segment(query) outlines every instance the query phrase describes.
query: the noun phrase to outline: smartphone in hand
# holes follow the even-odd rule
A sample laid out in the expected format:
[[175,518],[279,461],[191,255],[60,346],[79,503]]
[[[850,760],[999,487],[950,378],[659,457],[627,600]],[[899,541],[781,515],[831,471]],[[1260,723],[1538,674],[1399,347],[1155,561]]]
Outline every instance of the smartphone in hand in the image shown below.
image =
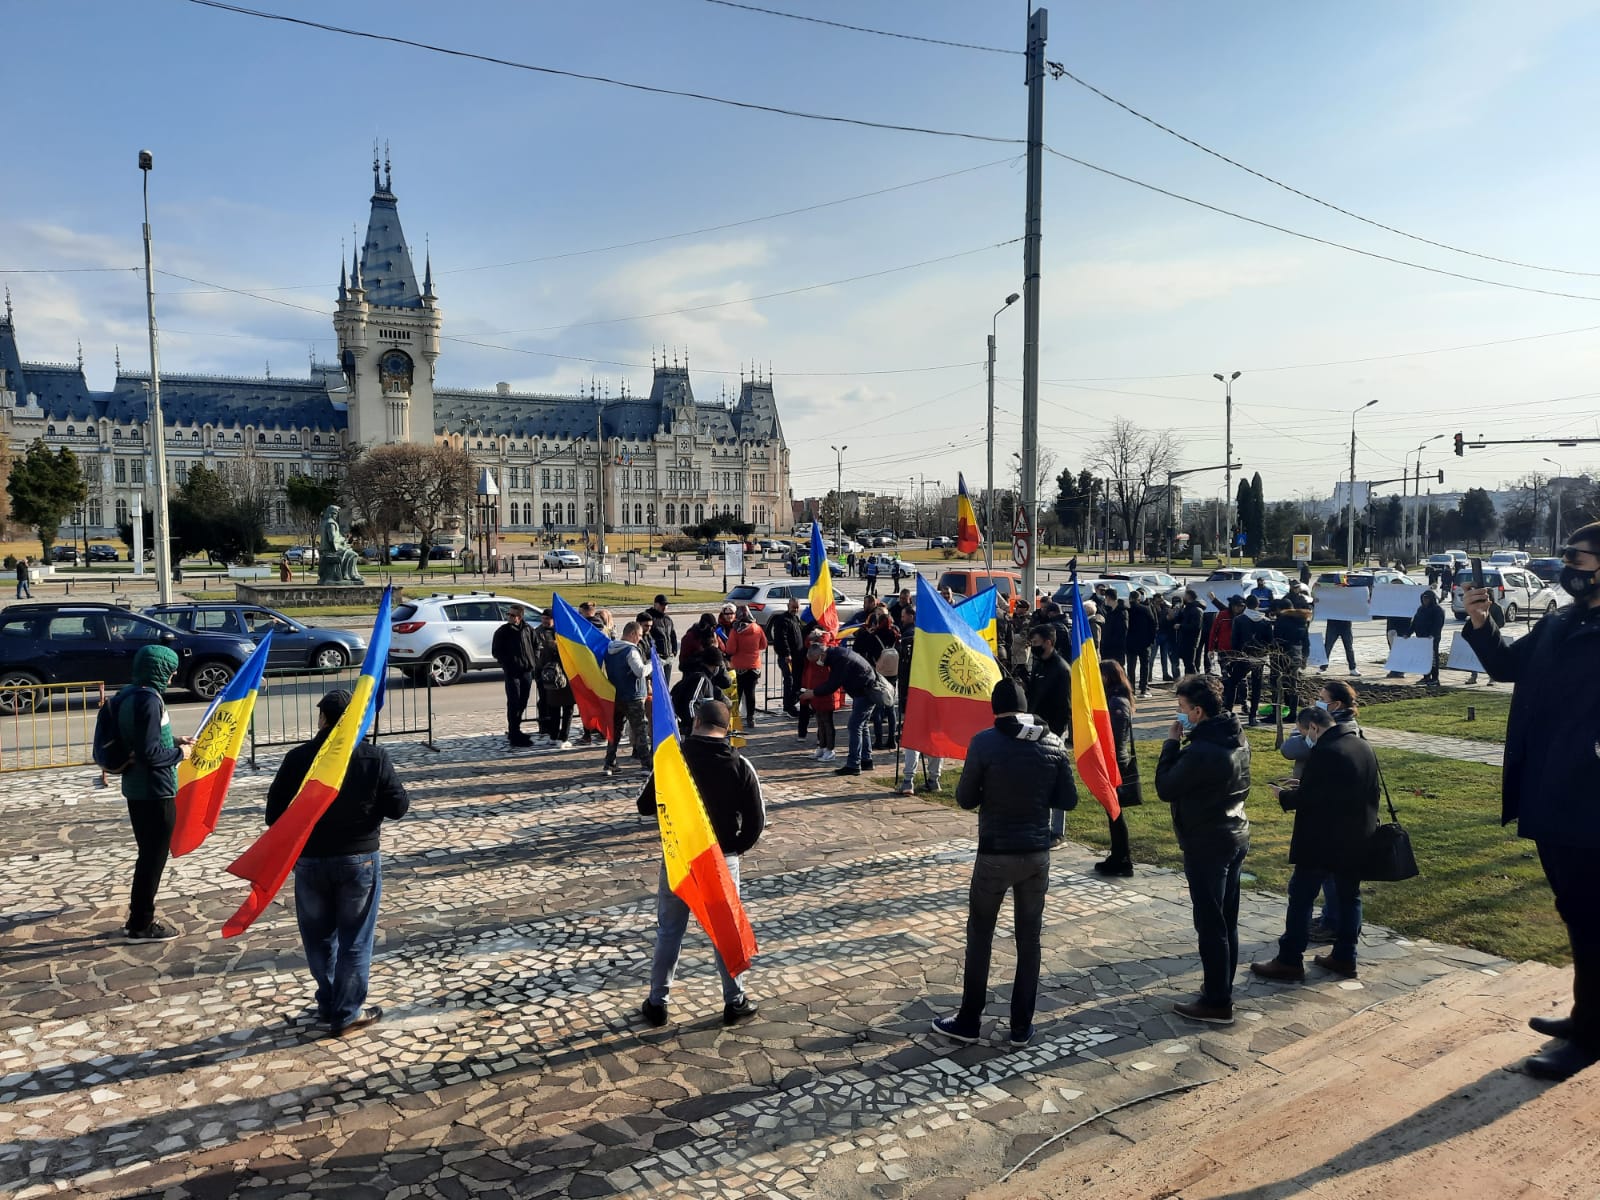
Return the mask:
[[1486,587],[1481,558],[1471,558],[1470,562],[1472,573],[1472,581],[1475,588],[1481,589]]

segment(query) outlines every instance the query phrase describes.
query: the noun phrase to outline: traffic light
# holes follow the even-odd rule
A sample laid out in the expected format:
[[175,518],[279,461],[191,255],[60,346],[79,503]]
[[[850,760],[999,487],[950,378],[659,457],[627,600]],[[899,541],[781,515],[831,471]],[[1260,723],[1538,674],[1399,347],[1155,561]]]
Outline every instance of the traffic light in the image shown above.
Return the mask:
[[1462,432],[1457,432],[1454,436],[1454,449],[1457,456],[1464,456],[1464,441]]
[[1439,484],[1443,485],[1445,474],[1443,469],[1438,469],[1438,476],[1437,480]]

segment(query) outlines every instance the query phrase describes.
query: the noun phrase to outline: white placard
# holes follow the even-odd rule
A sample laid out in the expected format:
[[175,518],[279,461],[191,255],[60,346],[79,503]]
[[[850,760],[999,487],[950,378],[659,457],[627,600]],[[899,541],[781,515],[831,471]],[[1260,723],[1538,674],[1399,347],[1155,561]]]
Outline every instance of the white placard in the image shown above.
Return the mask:
[[1433,645],[1431,639],[1416,637],[1396,637],[1384,669],[1390,671],[1421,675],[1429,674],[1433,669]]
[[1316,618],[1324,620],[1364,621],[1370,618],[1368,589],[1362,588],[1333,587],[1318,590],[1314,610]]
[[1476,653],[1463,637],[1458,633],[1451,646],[1445,666],[1450,669],[1482,673],[1484,669]]
[[724,549],[724,570],[727,575],[742,575],[744,568],[744,550],[742,544],[729,543]]
[[1417,611],[1422,593],[1428,590],[1425,585],[1379,584],[1372,589],[1370,614],[1372,618],[1411,618]]
[[1328,657],[1323,630],[1314,630],[1310,636],[1310,652],[1308,658],[1308,666],[1314,668],[1325,668],[1328,664]]

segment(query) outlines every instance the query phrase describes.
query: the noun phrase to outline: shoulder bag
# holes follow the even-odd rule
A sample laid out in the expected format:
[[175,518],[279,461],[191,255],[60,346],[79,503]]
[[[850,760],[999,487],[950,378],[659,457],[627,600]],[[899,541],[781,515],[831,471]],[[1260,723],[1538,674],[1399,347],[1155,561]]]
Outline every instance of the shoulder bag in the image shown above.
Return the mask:
[[1400,825],[1380,764],[1378,774],[1390,818],[1389,823],[1380,823],[1369,838],[1361,878],[1368,881],[1399,882],[1420,875],[1408,832]]

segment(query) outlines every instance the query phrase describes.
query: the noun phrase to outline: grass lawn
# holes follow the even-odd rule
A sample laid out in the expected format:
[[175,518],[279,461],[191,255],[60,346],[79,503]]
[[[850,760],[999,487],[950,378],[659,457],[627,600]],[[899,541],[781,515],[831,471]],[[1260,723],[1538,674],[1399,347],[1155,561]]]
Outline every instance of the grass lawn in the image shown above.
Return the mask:
[[[1359,719],[1362,724],[1426,734],[1437,734],[1478,741],[1504,742],[1511,697],[1510,687],[1502,685],[1491,690],[1455,691],[1427,698],[1364,704],[1360,708]],[[1468,706],[1475,708],[1475,720],[1467,720]]]
[[[649,605],[656,594],[663,592],[669,597],[669,614],[673,615],[680,632],[695,622],[699,613],[720,604],[724,596],[722,591],[682,589],[678,596],[656,584],[625,585],[616,583],[597,585],[574,583],[556,587],[564,599],[575,606],[585,598],[611,610],[619,628],[623,619],[628,619]],[[543,609],[550,605],[552,586],[547,583],[536,588],[508,583],[465,581],[453,589],[448,579],[427,578],[413,581],[397,577],[392,581],[405,587],[408,594],[419,596],[455,591],[465,593],[476,589],[525,600]],[[288,615],[306,619],[371,616],[374,610],[371,606],[306,606],[281,609]]]
[[[1532,843],[1499,826],[1499,768],[1408,752],[1384,750],[1381,759],[1402,824],[1409,830],[1422,874],[1402,883],[1364,883],[1365,918],[1404,934],[1464,945],[1512,959],[1531,959],[1559,965],[1571,960],[1564,927],[1558,918]],[[1248,805],[1252,845],[1245,863],[1246,887],[1285,895],[1291,866],[1286,862],[1293,816],[1282,811],[1265,784],[1288,775],[1288,764],[1272,748],[1270,735],[1253,734],[1254,780]],[[1137,862],[1182,869],[1167,806],[1155,794],[1154,777],[1161,741],[1152,739],[1137,744],[1145,804],[1127,810],[1133,856]],[[1101,808],[1080,786],[1080,806],[1068,816],[1068,837],[1109,850],[1108,826]],[[950,806],[958,772],[946,769],[941,802]]]

